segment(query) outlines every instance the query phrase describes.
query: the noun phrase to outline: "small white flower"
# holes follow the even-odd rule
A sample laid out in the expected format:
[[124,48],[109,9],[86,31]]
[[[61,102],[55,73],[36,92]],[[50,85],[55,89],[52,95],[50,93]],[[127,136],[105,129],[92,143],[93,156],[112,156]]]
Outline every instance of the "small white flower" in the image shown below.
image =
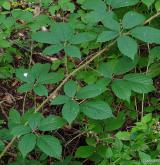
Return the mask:
[[41,30],[44,32],[48,31],[46,27],[44,25],[43,27],[42,25]]
[[25,78],[26,77],[28,76],[28,73],[25,73],[23,74]]

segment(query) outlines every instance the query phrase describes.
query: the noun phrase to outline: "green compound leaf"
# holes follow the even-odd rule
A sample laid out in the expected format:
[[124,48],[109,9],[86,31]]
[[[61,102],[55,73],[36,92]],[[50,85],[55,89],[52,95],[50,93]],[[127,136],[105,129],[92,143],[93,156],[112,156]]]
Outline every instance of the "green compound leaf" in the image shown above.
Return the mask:
[[69,41],[73,44],[80,44],[91,41],[96,39],[97,35],[95,33],[89,32],[81,32],[83,33],[79,33],[73,36],[73,38]]
[[[73,2],[70,2],[70,0],[59,0],[58,3],[59,6],[65,11],[70,11],[71,13],[75,10],[75,6]],[[49,0],[49,2],[50,2],[50,1]],[[56,6],[55,5],[55,7],[56,7]]]
[[9,112],[9,121],[16,124],[20,124],[21,120],[21,117],[19,112],[15,109],[11,109]]
[[22,85],[17,89],[18,92],[23,93],[29,91],[33,89],[33,84],[27,83],[26,83]]
[[148,63],[151,64],[155,62],[156,61],[160,60],[160,46],[157,46],[152,49],[150,51],[149,55],[149,59]]
[[2,7],[7,10],[10,10],[11,6],[10,2],[9,2],[5,1],[7,2],[2,3]]
[[36,64],[32,66],[30,75],[37,79],[39,79],[39,78],[42,74],[43,76],[47,74],[49,71],[51,66],[49,65],[51,64],[45,63],[47,64],[36,63]]
[[156,0],[140,0],[148,7],[150,7],[155,1]]
[[22,154],[23,158],[25,158],[29,152],[31,152],[34,148],[36,144],[36,136],[33,134],[26,134],[28,135],[24,135],[20,140],[18,144],[18,147],[20,151]]
[[77,83],[75,81],[71,80],[67,82],[64,86],[64,91],[66,95],[70,97],[74,97],[76,93],[77,89]]
[[57,53],[63,49],[63,45],[57,44],[59,45],[52,45],[46,48],[45,49],[42,53],[45,55],[53,55]]
[[123,79],[121,80],[114,80],[112,84],[112,89],[116,96],[119,97],[119,98],[127,101],[130,102],[131,91],[133,91],[139,93],[146,93],[150,92],[154,90],[154,88],[153,84],[152,79],[145,75],[136,73],[132,73],[132,74],[125,75]]
[[143,15],[138,13],[134,11],[130,11],[128,12],[124,15],[124,16],[122,20],[122,24],[125,29],[130,29],[138,25],[142,24],[145,20],[145,16],[143,16]]
[[79,104],[77,102],[70,100],[66,103],[65,103],[62,109],[62,115],[64,119],[66,119],[69,124],[70,124],[75,120],[79,113]]
[[7,48],[11,46],[11,43],[8,41],[0,38],[0,48]]
[[71,45],[69,45],[65,47],[64,50],[67,55],[71,57],[74,57],[81,58],[81,53],[79,48],[75,46]]
[[60,117],[52,115],[49,116],[41,120],[38,126],[39,130],[44,131],[49,131],[56,130],[62,127],[65,123],[65,121]]
[[120,26],[119,22],[114,18],[116,17],[115,14],[114,14],[110,12],[108,12],[104,17],[102,21],[103,25],[107,28],[111,30],[119,32],[120,30]]
[[51,105],[59,105],[64,104],[68,102],[70,98],[68,96],[62,95],[60,95],[58,96],[52,100],[51,101]]
[[38,33],[34,33],[32,36],[32,39],[35,41],[43,43],[52,44],[57,44],[60,42],[55,38],[54,37],[54,33],[52,32],[36,32]]
[[146,159],[148,162],[152,161],[152,159],[150,155],[140,151],[138,153],[141,161],[144,165],[146,163]]
[[160,68],[159,70],[160,66],[160,63],[156,63],[152,64],[149,68],[147,75],[148,76],[152,78],[154,78],[160,75]]
[[11,134],[15,136],[20,136],[31,132],[31,128],[29,126],[25,125],[20,125],[15,127],[11,130]]
[[110,60],[110,61],[106,63],[102,63],[99,65],[98,72],[101,73],[102,76],[107,78],[111,79],[113,75],[120,75],[128,72],[134,68],[136,66],[137,60],[134,60],[134,61],[130,58],[126,56],[122,56],[124,57],[121,57],[117,59]]
[[42,151],[49,156],[52,157],[59,159],[61,158],[62,151],[62,147],[58,139],[52,136],[48,135],[40,135],[39,137],[38,135],[37,141],[37,145],[40,149]]
[[20,68],[18,69],[16,69],[16,77],[20,80],[27,83],[33,84],[35,80],[35,76],[31,73],[31,71],[26,69]]
[[117,41],[118,47],[122,54],[125,54],[123,55],[127,56],[133,60],[137,52],[138,48],[137,42],[132,38],[128,36],[123,36],[119,37]]
[[155,4],[155,8],[158,12],[160,9],[160,0],[159,0],[158,1],[157,0]]
[[85,0],[83,4],[82,5],[83,8],[86,9],[98,11],[97,10],[99,11],[102,10],[105,10],[105,6],[106,6],[104,2],[101,0]]
[[117,0],[119,1],[115,0],[107,0],[108,4],[109,4],[113,7],[111,8],[118,8],[130,6],[136,5],[139,1],[140,0]]
[[84,17],[85,22],[93,24],[96,23],[98,23],[100,20],[101,22],[104,16],[104,13],[103,13],[96,11],[92,11],[88,13],[86,13],[86,15]]
[[98,42],[104,42],[109,41],[117,37],[118,35],[118,33],[113,31],[104,31],[98,36],[97,41]]
[[105,120],[104,123],[105,121],[105,128],[108,132],[109,131],[117,130],[122,127],[125,122],[126,116],[125,118],[125,113],[126,112],[123,111],[119,112],[120,113],[116,116],[118,117],[113,117]]
[[38,83],[41,84],[52,84],[53,82],[53,84],[58,82],[62,80],[64,76],[64,74],[63,73],[53,72],[49,72],[51,73],[41,74],[40,75],[38,79]]
[[106,7],[105,3],[101,0],[85,0],[82,4],[82,8],[86,10],[93,10],[89,12],[87,14],[86,12],[85,19],[87,22],[96,23],[100,21],[101,21],[104,16],[106,12]]
[[106,89],[104,86],[95,84],[91,84],[91,85],[86,86],[82,88],[77,92],[76,97],[79,99],[83,99],[92,98],[97,96],[103,93]]
[[5,144],[1,139],[0,141],[0,150],[3,150],[5,148]]
[[115,95],[121,99],[125,100],[129,102],[130,102],[131,90],[128,82],[124,80],[114,80],[112,84],[112,89]]
[[65,42],[70,40],[73,36],[74,32],[74,30],[70,24],[68,23],[60,22],[62,23],[56,23],[52,28],[52,32],[54,33],[54,37],[57,41],[65,43]]
[[112,111],[110,107],[106,102],[102,101],[90,101],[85,103],[84,103],[80,105],[80,108],[81,112],[82,112],[87,116],[90,118],[98,120],[108,119],[107,118],[113,117]]
[[150,92],[154,90],[153,82],[152,79],[145,75],[136,73],[132,73],[124,76],[124,80],[127,80],[129,83],[130,88],[134,91],[138,93],[146,93]]
[[67,23],[57,23],[52,27],[51,32],[39,32],[35,33],[32,35],[32,39],[38,42],[52,44],[61,44],[61,42],[65,43],[65,42],[70,40],[73,36],[74,32],[73,28]]
[[30,116],[28,120],[28,124],[32,130],[35,129],[37,129],[38,126],[43,118],[44,117],[40,114],[42,113],[37,112],[35,113],[34,113]]
[[153,43],[160,44],[160,30],[152,27],[147,26],[143,26],[141,27],[137,27],[132,30],[131,31],[131,35],[134,37],[147,43]]
[[39,85],[35,86],[33,90],[34,90],[35,93],[39,96],[48,96],[48,92],[47,88],[43,85]]
[[117,139],[126,141],[130,140],[130,132],[125,131],[121,132],[123,131],[120,131],[115,135]]
[[95,148],[91,146],[80,146],[77,150],[75,154],[76,157],[79,158],[87,158],[93,154],[95,150]]

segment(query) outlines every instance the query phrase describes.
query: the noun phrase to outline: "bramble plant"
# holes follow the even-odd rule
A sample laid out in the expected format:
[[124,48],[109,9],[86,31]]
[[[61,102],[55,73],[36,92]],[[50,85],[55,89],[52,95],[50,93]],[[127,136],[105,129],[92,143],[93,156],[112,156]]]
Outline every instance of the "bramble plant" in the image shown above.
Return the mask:
[[160,106],[159,102],[160,94],[160,45],[160,27],[159,23],[160,13],[160,0],[44,0],[0,0],[0,7],[0,94],[0,127],[0,164],[5,165],[48,165],[93,165],[144,165],[149,163],[156,165],[160,165]]

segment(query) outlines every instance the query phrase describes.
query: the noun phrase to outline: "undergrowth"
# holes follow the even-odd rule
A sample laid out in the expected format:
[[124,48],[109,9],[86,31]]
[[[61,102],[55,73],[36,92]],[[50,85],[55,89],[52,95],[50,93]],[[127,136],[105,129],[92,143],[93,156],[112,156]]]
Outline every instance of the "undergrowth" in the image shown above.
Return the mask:
[[159,102],[160,94],[160,21],[160,0],[50,0],[0,0],[0,7],[0,118],[0,165],[7,165],[93,165],[138,165],[149,164],[160,165],[160,106]]

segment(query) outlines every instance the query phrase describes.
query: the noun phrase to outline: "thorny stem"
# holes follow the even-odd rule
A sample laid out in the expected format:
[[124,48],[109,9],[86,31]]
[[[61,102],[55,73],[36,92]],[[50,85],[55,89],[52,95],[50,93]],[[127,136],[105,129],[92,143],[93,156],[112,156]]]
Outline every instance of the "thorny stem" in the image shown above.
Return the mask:
[[[141,111],[141,121],[144,115],[144,106],[145,94],[143,92],[142,99],[142,104],[141,108],[142,106]],[[149,69],[150,61],[148,61],[148,62],[145,74],[147,75]],[[149,44],[147,44],[148,50],[149,54],[150,53],[150,49]]]
[[[42,104],[41,104],[36,108],[35,112],[39,111],[49,100],[55,98],[55,97],[57,93],[66,82],[76,73],[80,70],[82,69],[96,58],[106,51],[113,46],[116,42],[117,41],[114,41],[107,46],[109,47],[105,47],[105,48],[101,50],[90,58],[89,60],[83,63],[82,61],[82,65],[81,65],[67,76],[60,84],[50,95],[47,99],[42,102]],[[144,26],[145,25],[147,24],[160,15],[160,12],[156,13],[156,14],[152,16],[144,22]]]
[[[35,112],[37,112],[50,100],[54,98],[55,98],[55,97],[57,93],[70,78],[76,73],[80,70],[84,68],[87,65],[92,62],[92,61],[103,53],[110,49],[116,42],[117,41],[114,41],[111,43],[106,47],[98,52],[94,55],[87,61],[83,63],[66,77],[53,92],[35,109]],[[13,138],[10,142],[1,153],[0,156],[0,160],[4,155],[14,142],[15,141],[17,137],[13,137]]]
[[85,132],[83,132],[77,135],[66,143],[65,146],[65,147],[69,145],[72,141],[85,134]]
[[103,49],[101,50],[90,58],[90,59],[81,65],[68,75],[60,84],[48,97],[48,98],[41,103],[35,110],[35,112],[39,111],[49,100],[54,99],[57,94],[57,93],[70,78],[76,73],[80,70],[82,69],[87,65],[92,62],[92,61],[103,53],[105,52],[114,45],[116,41],[113,41],[113,42]]
[[13,137],[12,139],[4,149],[1,153],[0,156],[0,160],[8,150],[12,145],[16,139],[18,137]]
[[[55,98],[55,97],[57,93],[70,78],[76,73],[80,70],[84,68],[85,68],[85,66],[89,64],[95,59],[105,52],[109,50],[109,48],[111,48],[116,42],[116,40],[113,41],[113,42],[109,44],[109,45],[98,52],[92,56],[89,60],[84,62],[84,64],[82,61],[82,65],[81,65],[68,75],[59,85],[43,102],[35,109],[35,112],[37,112],[50,100],[54,98]],[[0,159],[1,159],[11,146],[13,144],[17,137],[13,137],[12,139],[4,149],[1,153],[0,155]],[[146,20],[143,25],[145,25],[149,23],[154,19],[159,16],[160,16],[160,12],[157,13],[149,18],[149,19]]]
[[113,164],[116,165],[116,163],[122,158],[120,157],[114,161]]
[[153,20],[159,16],[160,16],[160,12],[157,12],[156,14],[152,16],[144,22],[144,26],[145,25],[149,23]]
[[137,101],[136,96],[134,99],[135,103],[135,107],[137,115],[136,117],[137,119],[137,123],[138,121],[138,112]]

